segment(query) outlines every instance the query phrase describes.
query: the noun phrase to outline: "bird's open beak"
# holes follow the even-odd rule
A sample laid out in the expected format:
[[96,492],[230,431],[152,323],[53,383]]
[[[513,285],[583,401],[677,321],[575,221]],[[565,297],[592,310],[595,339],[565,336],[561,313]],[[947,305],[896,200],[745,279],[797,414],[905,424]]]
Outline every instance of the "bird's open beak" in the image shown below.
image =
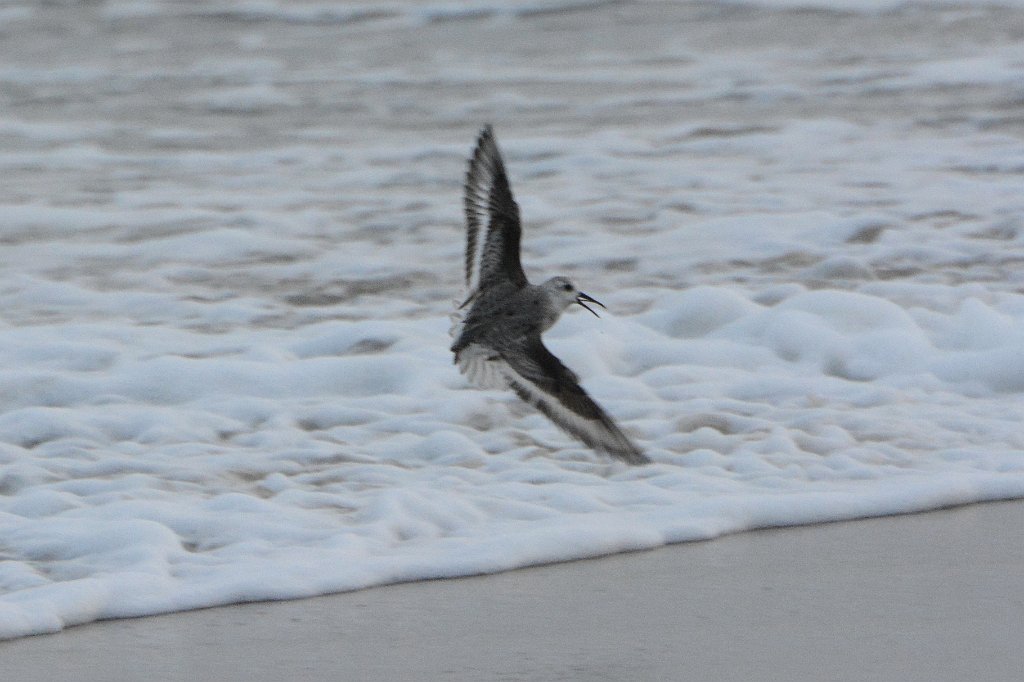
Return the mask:
[[584,293],[580,292],[577,297],[575,302],[593,314],[597,317],[601,317],[596,312],[585,304],[587,302],[593,303],[602,307],[602,308],[606,308],[606,306],[595,299]]

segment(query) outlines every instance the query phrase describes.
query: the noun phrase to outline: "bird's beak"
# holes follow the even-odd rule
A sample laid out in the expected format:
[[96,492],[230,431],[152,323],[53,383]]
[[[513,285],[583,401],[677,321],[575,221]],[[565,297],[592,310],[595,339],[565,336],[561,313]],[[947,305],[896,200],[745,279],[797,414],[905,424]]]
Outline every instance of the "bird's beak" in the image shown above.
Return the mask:
[[595,299],[584,293],[580,292],[577,297],[575,302],[593,314],[597,317],[601,317],[596,312],[585,304],[587,302],[593,303],[602,307],[602,308],[606,308],[606,306]]

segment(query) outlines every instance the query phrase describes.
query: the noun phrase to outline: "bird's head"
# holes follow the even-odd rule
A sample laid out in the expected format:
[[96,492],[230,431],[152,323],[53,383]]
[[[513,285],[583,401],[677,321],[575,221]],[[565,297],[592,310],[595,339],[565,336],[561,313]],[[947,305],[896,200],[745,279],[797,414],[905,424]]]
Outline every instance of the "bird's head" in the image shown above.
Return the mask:
[[605,306],[597,300],[582,292],[567,278],[562,276],[556,276],[545,281],[542,285],[543,289],[548,293],[550,299],[559,310],[564,310],[573,304],[579,305],[598,317],[600,316],[585,303],[592,303],[604,308]]

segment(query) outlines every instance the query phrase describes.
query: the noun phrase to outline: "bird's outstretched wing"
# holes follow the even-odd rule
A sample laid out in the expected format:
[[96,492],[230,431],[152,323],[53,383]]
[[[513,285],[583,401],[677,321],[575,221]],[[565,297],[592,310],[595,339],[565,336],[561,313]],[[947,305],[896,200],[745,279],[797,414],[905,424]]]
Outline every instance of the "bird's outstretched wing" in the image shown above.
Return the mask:
[[481,132],[466,174],[464,204],[467,222],[466,285],[470,298],[482,288],[501,280],[508,281],[519,287],[527,285],[527,280],[520,261],[520,243],[521,227],[518,207],[513,197],[500,153],[491,126],[487,125]]
[[513,390],[521,399],[537,408],[559,427],[589,446],[631,464],[645,464],[651,462],[579,384],[577,376],[544,346],[539,335],[523,337],[515,344],[498,350],[472,344],[460,353],[457,360],[461,370],[475,383],[487,388],[495,388],[503,384]]

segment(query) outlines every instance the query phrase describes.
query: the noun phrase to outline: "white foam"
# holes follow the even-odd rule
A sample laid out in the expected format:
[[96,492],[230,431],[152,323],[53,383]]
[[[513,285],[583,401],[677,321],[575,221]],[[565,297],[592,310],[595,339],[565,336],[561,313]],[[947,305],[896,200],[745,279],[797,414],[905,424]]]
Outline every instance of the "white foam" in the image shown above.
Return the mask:
[[[457,576],[708,538],[749,529],[901,513],[1024,495],[1024,316],[1022,146],[1006,107],[1013,97],[1016,44],[987,46],[1007,10],[977,10],[985,41],[956,43],[945,29],[832,61],[833,43],[798,49],[731,43],[728,30],[705,46],[705,29],[753,29],[748,13],[654,3],[625,25],[618,4],[454,2],[346,5],[278,2],[181,4],[131,1],[74,15],[97,30],[113,24],[137,59],[114,61],[94,42],[72,44],[81,61],[63,66],[45,56],[90,33],[49,30],[67,15],[41,7],[2,14],[42,45],[0,68],[0,79],[17,90],[1,121],[0,264],[0,638],[53,631],[78,623],[253,600],[298,597],[406,580]],[[655,461],[633,469],[584,448],[508,392],[472,389],[451,362],[448,315],[462,275],[461,181],[476,126],[486,118],[496,127],[525,220],[524,263],[534,279],[564,272],[609,307],[602,319],[570,314],[546,335],[547,342]],[[824,35],[841,20],[882,31],[903,6],[879,1],[857,9],[898,9],[891,17],[800,14]],[[432,45],[414,65],[380,55],[381,36]],[[582,38],[577,26],[615,33],[637,24],[645,31],[633,49]],[[164,29],[206,30],[192,56],[169,48]],[[915,26],[961,17],[916,7]],[[948,122],[937,113],[963,110],[960,85],[971,87],[972,107]],[[760,4],[851,9],[848,2]],[[531,47],[498,54],[490,46],[518,40]],[[891,104],[905,90],[913,108]]]

